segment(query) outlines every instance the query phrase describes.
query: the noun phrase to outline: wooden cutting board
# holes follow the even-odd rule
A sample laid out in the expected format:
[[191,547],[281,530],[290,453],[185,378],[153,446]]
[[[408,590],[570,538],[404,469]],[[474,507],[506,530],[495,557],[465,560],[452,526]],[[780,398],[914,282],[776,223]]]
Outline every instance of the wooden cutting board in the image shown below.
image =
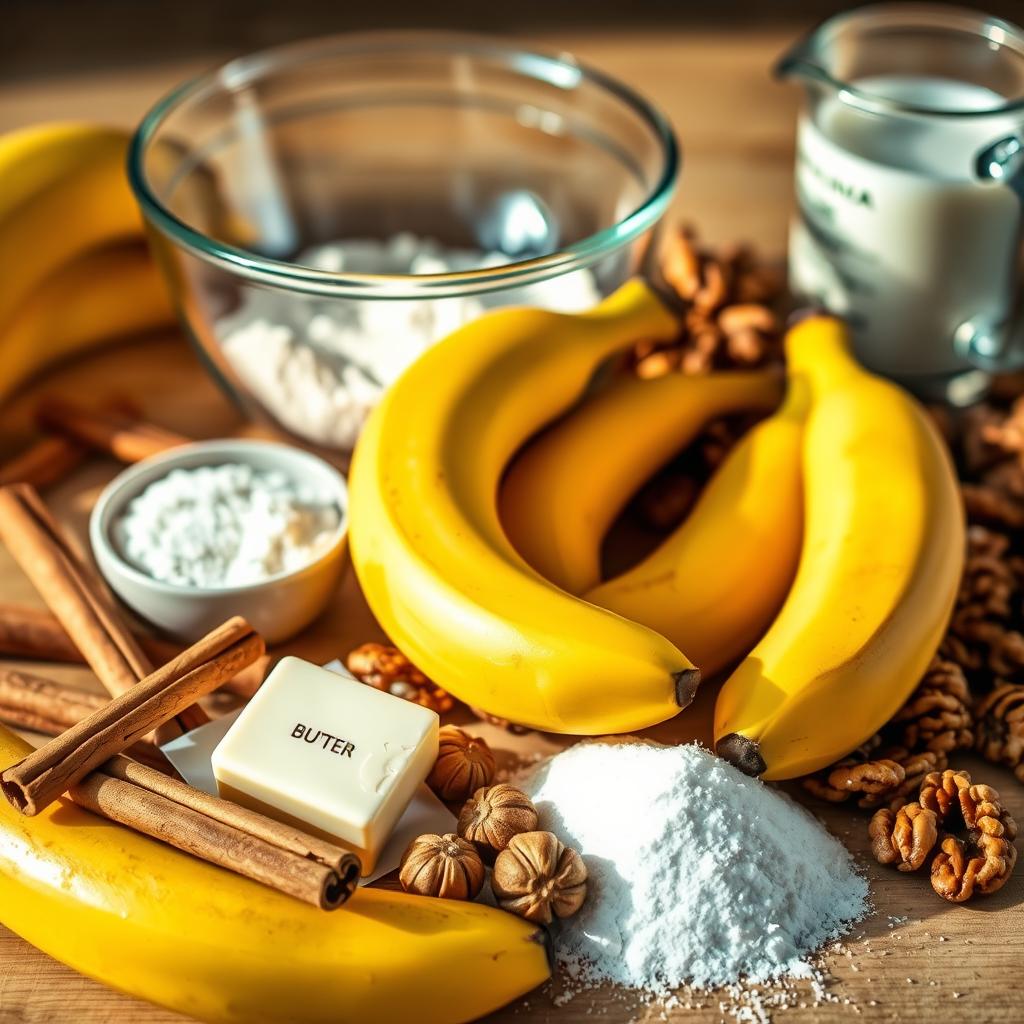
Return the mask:
[[[684,140],[685,168],[678,208],[717,241],[746,238],[780,253],[790,204],[794,94],[768,83],[766,68],[798,28],[779,32],[669,32],[656,35],[563,36],[546,40],[549,45],[567,46],[647,93],[668,111]],[[789,1010],[785,1019],[801,1024],[835,1020],[1017,1022],[1021,1021],[1020,966],[1024,959],[1024,868],[996,895],[962,907],[948,905],[933,895],[926,879],[879,868],[866,857],[866,817],[840,808],[816,805],[812,808],[861,860],[869,878],[876,912],[853,931],[842,950],[825,956],[828,1002],[819,1004],[807,985],[798,986],[793,999],[806,1005]],[[61,370],[0,411],[0,459],[31,439],[31,406],[42,389],[87,399],[116,389],[133,394],[150,419],[193,436],[218,436],[240,429],[238,419],[181,340],[170,336],[108,351]],[[123,996],[79,976],[0,928],[0,1024],[168,1024],[185,1018]],[[133,123],[152,100],[194,68],[161,67],[28,81],[0,86],[0,130],[37,120],[81,116]],[[380,635],[350,573],[327,614],[288,650],[321,662]],[[640,1007],[624,994],[604,989],[556,1007],[549,993],[540,992],[492,1017],[496,1021],[534,1020],[562,1024],[595,1020],[660,1020],[661,1009]],[[97,458],[46,497],[79,537],[97,492],[118,467]],[[708,686],[692,708],[650,735],[666,741],[707,740],[713,687]],[[1018,821],[1024,821],[1024,790],[1009,773],[966,757],[961,764],[1001,790]],[[0,599],[38,602],[31,587],[0,549]],[[702,1008],[669,1010],[668,1019],[708,1023],[725,1019],[717,997],[694,998]],[[99,689],[87,671],[54,666],[53,677]],[[528,741],[536,749],[548,749],[549,741],[535,735]],[[502,733],[487,732],[498,747],[508,742]]]

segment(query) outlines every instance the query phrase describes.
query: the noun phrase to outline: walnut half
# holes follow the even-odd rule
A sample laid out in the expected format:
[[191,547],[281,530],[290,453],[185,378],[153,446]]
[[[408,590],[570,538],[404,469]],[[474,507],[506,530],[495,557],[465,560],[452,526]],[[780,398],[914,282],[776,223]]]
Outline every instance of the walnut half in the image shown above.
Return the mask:
[[915,802],[905,805],[896,812],[884,807],[876,812],[869,824],[869,835],[872,840],[872,850],[879,863],[896,865],[900,871],[908,872],[917,870],[924,865],[938,838],[938,824],[935,812]]
[[947,835],[932,863],[931,882],[933,889],[938,895],[951,902],[963,902],[971,898],[975,892],[988,895],[999,890],[1011,876],[1016,861],[1017,851],[1011,840],[973,831],[966,841]]

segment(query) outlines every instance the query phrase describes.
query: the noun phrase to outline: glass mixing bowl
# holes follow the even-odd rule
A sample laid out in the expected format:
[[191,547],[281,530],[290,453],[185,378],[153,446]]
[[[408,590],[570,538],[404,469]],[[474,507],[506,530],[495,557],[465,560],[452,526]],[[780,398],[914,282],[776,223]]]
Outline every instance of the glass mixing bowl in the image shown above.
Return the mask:
[[128,156],[130,179],[187,331],[220,383],[251,417],[267,419],[301,441],[345,452],[381,392],[423,348],[488,308],[520,302],[573,312],[586,307],[644,268],[679,171],[679,151],[667,119],[626,86],[570,57],[526,51],[498,40],[466,36],[388,33],[344,36],[283,47],[233,61],[178,88],[144,117]]

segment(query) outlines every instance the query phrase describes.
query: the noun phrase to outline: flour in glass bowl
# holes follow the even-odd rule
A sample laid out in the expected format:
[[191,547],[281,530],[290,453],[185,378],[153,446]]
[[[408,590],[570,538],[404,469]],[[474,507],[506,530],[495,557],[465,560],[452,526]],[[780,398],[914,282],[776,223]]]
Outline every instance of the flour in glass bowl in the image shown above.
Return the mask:
[[[580,270],[545,281],[498,293],[423,300],[358,300],[305,297],[268,289],[252,288],[245,291],[238,309],[217,321],[216,330],[224,354],[238,378],[285,428],[308,441],[340,449],[351,449],[366,418],[389,384],[425,349],[497,305],[530,305],[563,312],[581,312],[595,305],[602,297],[589,270]],[[422,275],[464,271],[507,264],[510,260],[501,253],[446,248],[432,240],[401,233],[386,241],[354,239],[327,244],[300,253],[297,263],[337,273]]]
[[541,826],[581,853],[589,873],[587,901],[577,915],[561,923],[556,933],[556,956],[571,990],[610,982],[663,997],[682,985],[707,988],[812,975],[809,957],[867,912],[868,888],[847,850],[798,804],[696,745],[666,746],[629,739],[581,743],[530,769],[517,782],[536,802]]

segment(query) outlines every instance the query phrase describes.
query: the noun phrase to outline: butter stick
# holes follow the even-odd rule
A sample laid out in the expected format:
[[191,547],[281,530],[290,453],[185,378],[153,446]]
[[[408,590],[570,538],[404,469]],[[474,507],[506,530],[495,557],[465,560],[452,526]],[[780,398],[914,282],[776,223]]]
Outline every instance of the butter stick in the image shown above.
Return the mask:
[[213,753],[213,769],[222,797],[339,844],[360,856],[364,875],[372,872],[381,851],[416,790],[432,768],[437,755],[439,719],[435,712],[293,657],[282,658]]

